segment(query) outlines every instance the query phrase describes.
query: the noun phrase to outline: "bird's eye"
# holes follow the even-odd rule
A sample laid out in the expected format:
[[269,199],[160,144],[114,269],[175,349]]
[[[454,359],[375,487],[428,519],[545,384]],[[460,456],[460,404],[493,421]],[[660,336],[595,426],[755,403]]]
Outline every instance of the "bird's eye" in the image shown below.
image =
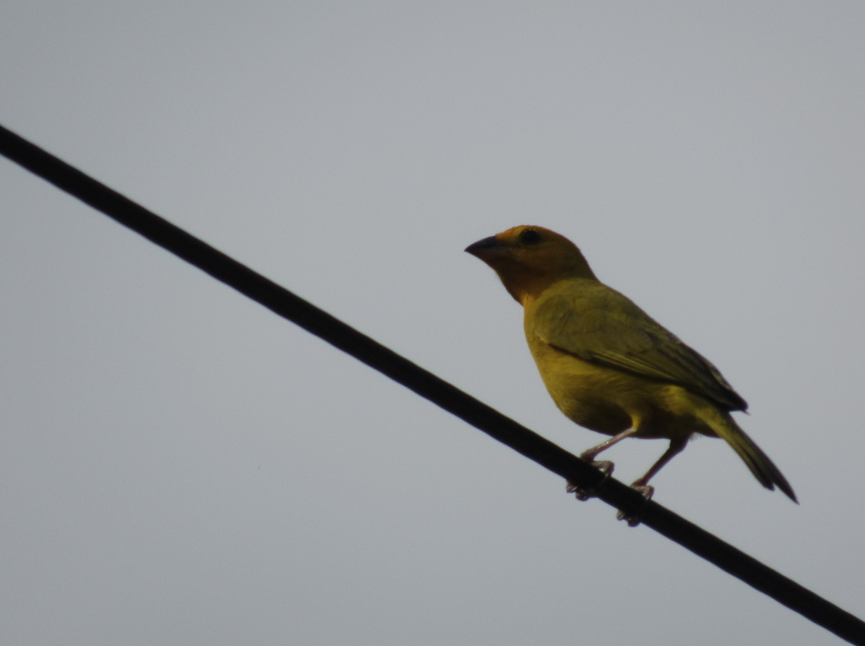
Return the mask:
[[538,231],[531,229],[526,229],[520,233],[519,237],[519,241],[523,244],[528,246],[537,244],[541,241],[541,237]]

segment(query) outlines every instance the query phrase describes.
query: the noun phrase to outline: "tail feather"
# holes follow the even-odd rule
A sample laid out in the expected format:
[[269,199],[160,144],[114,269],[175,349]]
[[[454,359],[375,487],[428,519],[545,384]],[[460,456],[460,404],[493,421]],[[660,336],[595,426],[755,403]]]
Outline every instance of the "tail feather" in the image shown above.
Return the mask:
[[761,484],[772,491],[776,486],[792,500],[798,504],[794,491],[780,471],[771,460],[736,423],[730,415],[725,413],[716,422],[711,424],[713,430],[731,446],[742,459]]

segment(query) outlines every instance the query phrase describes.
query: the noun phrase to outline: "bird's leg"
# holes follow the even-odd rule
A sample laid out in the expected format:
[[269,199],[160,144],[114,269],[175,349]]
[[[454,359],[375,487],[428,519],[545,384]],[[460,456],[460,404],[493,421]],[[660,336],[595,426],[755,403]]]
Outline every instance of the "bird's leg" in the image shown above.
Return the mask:
[[[651,499],[654,492],[654,488],[648,484],[649,480],[661,470],[672,458],[683,450],[687,443],[688,437],[672,439],[668,448],[663,454],[642,477],[632,483],[630,487],[642,493],[647,503]],[[633,527],[639,524],[641,518],[639,514],[633,515],[629,515],[622,511],[618,511],[617,518],[620,520],[626,520],[629,526]]]
[[614,463],[610,461],[597,461],[594,459],[598,454],[637,432],[637,428],[630,428],[614,436],[598,445],[583,452],[579,457],[593,466],[601,470],[604,474],[605,478],[599,485],[586,489],[582,488],[571,482],[567,482],[566,491],[569,493],[574,493],[577,499],[584,501],[594,496],[596,490],[612,473],[614,469]]
[[631,487],[641,491],[648,487],[649,480],[653,477],[676,455],[684,449],[688,441],[688,437],[680,437],[671,440],[669,448],[665,452],[647,472],[646,474],[634,482]]
[[596,461],[595,457],[602,452],[623,440],[633,435],[637,432],[637,428],[630,428],[593,447],[583,452],[579,457],[583,460],[589,462],[593,466],[602,470],[605,474],[609,475],[613,472],[614,464],[610,461]]

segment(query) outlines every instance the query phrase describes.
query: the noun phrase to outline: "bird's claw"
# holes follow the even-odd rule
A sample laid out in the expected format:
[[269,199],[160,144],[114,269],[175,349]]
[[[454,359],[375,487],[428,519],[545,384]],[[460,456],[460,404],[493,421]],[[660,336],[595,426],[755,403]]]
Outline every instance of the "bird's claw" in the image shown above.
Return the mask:
[[609,461],[598,461],[590,460],[591,465],[601,470],[604,475],[603,479],[597,484],[589,488],[583,488],[569,481],[566,486],[567,493],[574,494],[577,499],[581,501],[585,501],[597,495],[596,491],[603,486],[612,474],[615,466],[613,462]]
[[[628,514],[623,511],[619,511],[617,515],[617,520],[625,520],[630,527],[635,527],[640,524],[642,517],[642,508],[635,514]],[[634,483],[630,487],[643,495],[644,499],[643,507],[651,500],[655,488],[649,485],[645,485]]]

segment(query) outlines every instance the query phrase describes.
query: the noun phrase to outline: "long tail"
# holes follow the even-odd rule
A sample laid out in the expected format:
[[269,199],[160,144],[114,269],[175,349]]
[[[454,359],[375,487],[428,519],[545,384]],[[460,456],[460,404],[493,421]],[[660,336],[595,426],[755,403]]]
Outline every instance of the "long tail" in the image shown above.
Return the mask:
[[706,420],[717,434],[726,441],[742,459],[761,484],[770,490],[774,490],[775,485],[792,500],[798,503],[795,493],[783,475],[771,460],[736,423],[730,415],[719,411],[720,415],[711,420]]

